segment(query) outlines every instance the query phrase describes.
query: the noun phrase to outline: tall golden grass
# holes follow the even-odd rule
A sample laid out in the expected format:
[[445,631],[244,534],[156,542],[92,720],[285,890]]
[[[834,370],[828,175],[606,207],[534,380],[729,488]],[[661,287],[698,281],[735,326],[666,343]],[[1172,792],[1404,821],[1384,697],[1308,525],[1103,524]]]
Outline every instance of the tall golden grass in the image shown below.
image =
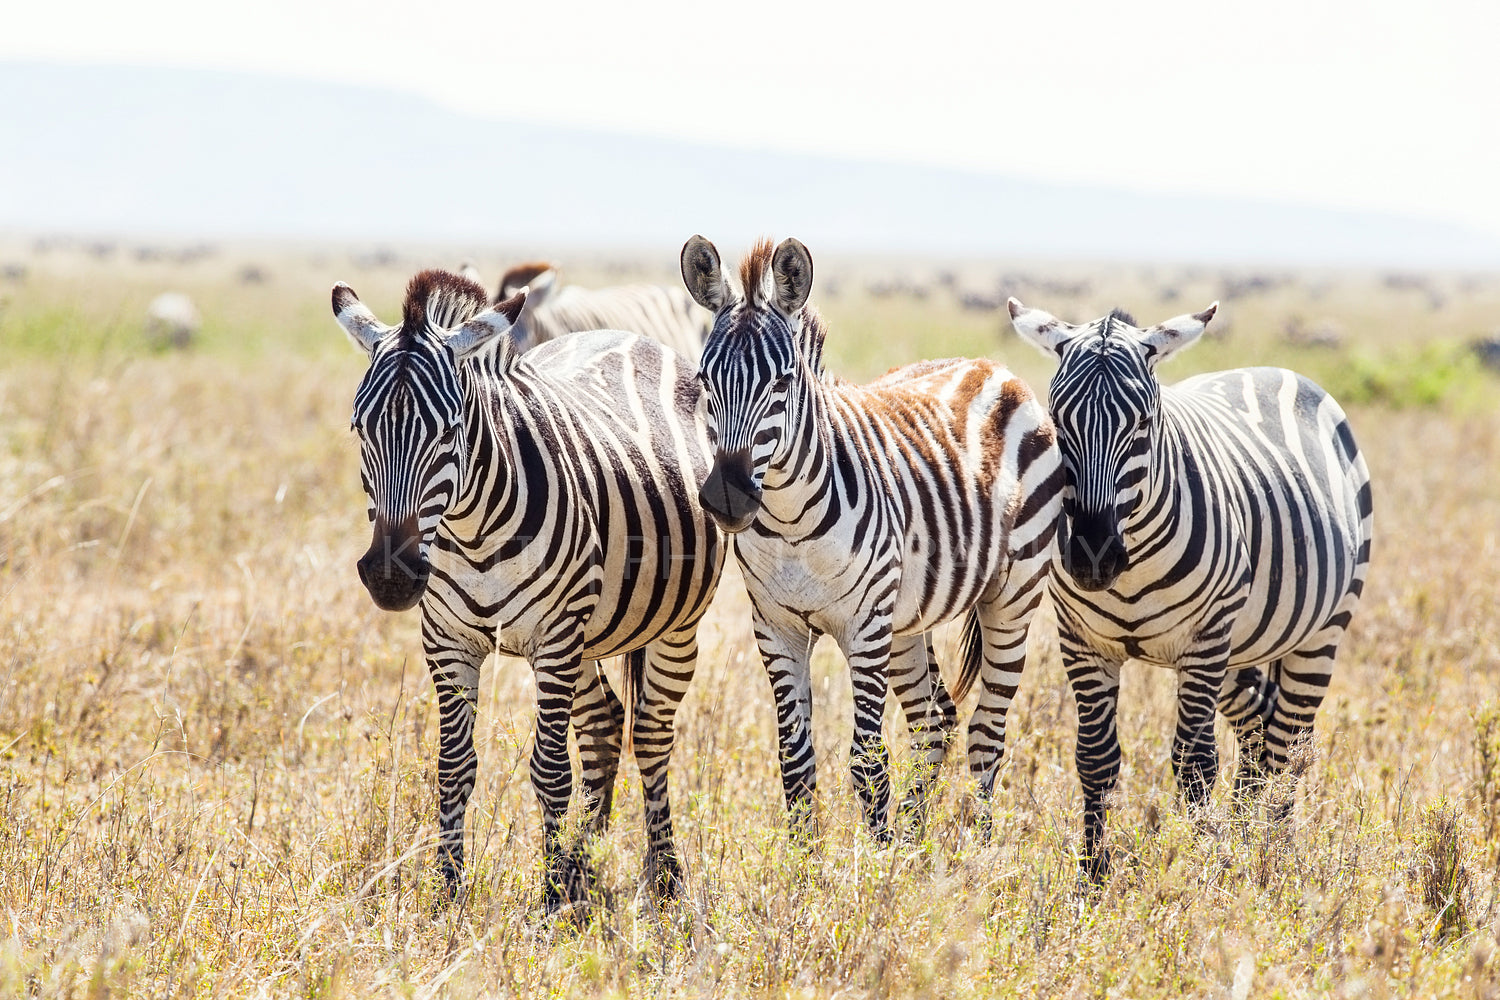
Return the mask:
[[[326,313],[327,283],[343,276],[390,314],[406,274],[394,269],[351,275],[340,258],[281,255],[267,284],[239,285],[228,265],[175,270],[52,256],[37,261],[0,311],[0,770],[0,996],[1120,996],[1496,996],[1500,872],[1500,424],[1493,398],[1500,381],[1457,361],[1435,398],[1373,395],[1350,410],[1374,477],[1378,539],[1365,602],[1349,636],[1287,827],[1235,815],[1223,779],[1208,812],[1191,818],[1176,806],[1168,759],[1174,686],[1168,673],[1126,666],[1121,721],[1126,763],[1109,831],[1117,872],[1097,895],[1079,888],[1076,864],[1081,803],[1072,766],[1073,710],[1048,620],[1038,624],[1013,721],[990,844],[974,839],[960,754],[949,761],[924,835],[881,850],[865,835],[846,770],[851,713],[847,671],[826,642],[815,659],[820,837],[806,850],[785,836],[770,694],[749,635],[747,599],[732,569],[705,625],[699,674],[679,719],[672,789],[688,891],[659,911],[641,889],[642,821],[637,773],[624,766],[611,828],[593,847],[608,898],[580,924],[540,920],[540,822],[525,769],[534,695],[527,665],[507,658],[487,664],[480,697],[481,780],[469,811],[471,893],[443,906],[433,872],[436,715],[412,616],[377,613],[357,583],[352,564],[367,540],[347,409],[362,366]],[[1231,303],[1232,335],[1187,356],[1174,373],[1249,361],[1294,364],[1326,377],[1409,366],[1488,328],[1500,287],[1443,278],[1444,305],[1366,277],[1319,275]],[[836,368],[859,377],[919,356],[981,352],[1003,356],[1042,388],[1046,364],[1001,333],[997,315],[960,311],[950,298],[876,300],[851,277],[826,303]],[[1082,320],[1118,303],[1158,319],[1215,298],[1215,274],[1184,273],[1181,301],[1158,301],[1161,276],[1098,270],[1090,292],[1066,302],[1022,290],[1025,300]],[[167,281],[189,288],[205,310],[205,331],[189,353],[152,354],[137,328],[141,306]],[[1347,341],[1337,352],[1282,345],[1279,324],[1294,311],[1337,318]],[[904,781],[903,724],[892,717],[889,732]]]

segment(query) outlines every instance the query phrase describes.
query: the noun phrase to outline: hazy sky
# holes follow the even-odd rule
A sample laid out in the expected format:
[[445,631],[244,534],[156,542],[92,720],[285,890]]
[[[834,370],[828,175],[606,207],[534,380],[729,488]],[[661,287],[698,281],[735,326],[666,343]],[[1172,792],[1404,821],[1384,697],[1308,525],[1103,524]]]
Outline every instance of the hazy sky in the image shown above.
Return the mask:
[[[0,37],[0,58],[248,70],[411,90],[483,116],[604,127],[715,143],[942,164],[1035,178],[1169,192],[1222,194],[1391,212],[1457,222],[1500,235],[1500,77],[1493,49],[1500,36],[1500,3],[1453,0],[1395,3],[1384,0],[1262,0],[1254,4],[1169,0],[901,5],[799,2],[633,3],[556,0],[529,3],[272,0],[235,6],[180,0],[10,5]],[[348,143],[353,157],[391,141],[421,143],[422,137],[341,135],[330,121],[328,141]]]

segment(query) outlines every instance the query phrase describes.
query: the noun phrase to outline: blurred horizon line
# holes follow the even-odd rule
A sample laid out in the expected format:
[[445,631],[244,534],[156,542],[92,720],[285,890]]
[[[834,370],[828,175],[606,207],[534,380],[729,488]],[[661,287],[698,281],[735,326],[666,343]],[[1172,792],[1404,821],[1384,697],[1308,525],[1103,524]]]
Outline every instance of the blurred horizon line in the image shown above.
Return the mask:
[[0,161],[0,236],[165,239],[342,246],[387,243],[494,248],[527,245],[624,253],[677,245],[696,231],[730,247],[765,234],[796,235],[815,250],[836,256],[1033,261],[1064,265],[1119,264],[1500,270],[1500,235],[1430,219],[1249,198],[1154,193],[917,164],[741,148],[622,132],[476,117],[411,94],[350,84],[236,71],[0,61],[0,146],[12,152]]

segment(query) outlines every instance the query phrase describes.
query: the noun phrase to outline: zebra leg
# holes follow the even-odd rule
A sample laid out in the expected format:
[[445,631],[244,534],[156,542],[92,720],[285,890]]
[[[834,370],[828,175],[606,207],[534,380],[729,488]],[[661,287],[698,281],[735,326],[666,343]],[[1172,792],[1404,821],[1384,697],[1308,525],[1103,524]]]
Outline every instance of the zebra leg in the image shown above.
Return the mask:
[[1108,797],[1117,784],[1121,762],[1121,754],[1117,726],[1117,708],[1121,662],[1103,659],[1059,627],[1059,636],[1064,665],[1075,700],[1078,718],[1075,751],[1075,760],[1084,800],[1084,842],[1080,865],[1086,877],[1097,884],[1102,882],[1109,869],[1109,858],[1103,839]]
[[1214,731],[1215,716],[1226,673],[1227,648],[1217,647],[1210,652],[1200,655],[1189,654],[1189,663],[1179,663],[1177,717],[1172,749],[1172,764],[1178,790],[1190,807],[1195,809],[1205,804],[1217,779],[1218,763]]
[[646,647],[644,670],[635,694],[635,712],[632,729],[634,753],[641,774],[645,804],[645,821],[648,845],[645,872],[649,884],[658,897],[668,898],[676,895],[680,888],[681,870],[675,848],[669,798],[669,764],[674,742],[674,718],[695,671],[698,649],[695,625],[691,630],[660,638]]
[[810,657],[814,636],[800,623],[785,622],[774,625],[764,617],[758,602],[752,602],[752,618],[755,635],[771,687],[777,718],[780,767],[790,826],[796,836],[811,835],[816,782],[816,765],[812,732]]
[[535,740],[529,772],[543,817],[545,879],[543,897],[544,911],[551,916],[566,903],[585,903],[592,879],[579,847],[565,853],[561,841],[561,828],[569,805],[572,788],[572,767],[568,751],[568,732],[575,694],[582,672],[583,631],[581,627],[568,630],[549,643],[541,643],[531,659],[537,683],[537,715]]
[[[978,816],[982,835],[989,839],[991,799],[1005,748],[1007,718],[1024,669],[1029,625],[1046,591],[1052,551],[1048,544],[1055,529],[1055,519],[1052,527],[1043,533],[1043,538],[1016,556],[1004,574],[988,588],[974,609],[965,641],[965,659],[979,658],[977,674],[981,694],[968,726],[968,763],[980,797]],[[974,677],[973,667],[966,662],[965,672]]]
[[439,748],[437,774],[439,842],[438,863],[449,899],[457,896],[464,870],[464,816],[476,784],[477,766],[473,732],[480,668],[487,651],[478,636],[457,637],[449,633],[431,612],[426,600],[422,605],[422,626],[424,654],[437,694],[439,714]]
[[913,817],[919,826],[925,825],[926,801],[931,781],[939,769],[957,728],[957,710],[940,674],[930,632],[913,636],[893,637],[889,671],[891,689],[900,703],[909,728],[912,752],[918,770],[912,786],[900,804],[899,811],[903,817]]
[[572,708],[572,721],[577,741],[582,768],[582,782],[588,819],[586,829],[591,833],[601,832],[609,822],[623,736],[625,713],[623,705],[612,689],[600,663],[592,661],[583,665]]
[[1234,781],[1234,796],[1241,805],[1255,795],[1264,784],[1266,764],[1265,725],[1274,709],[1278,688],[1272,677],[1277,668],[1274,664],[1265,671],[1252,667],[1246,667],[1227,675],[1219,696],[1218,709],[1237,731],[1238,757]]
[[889,842],[892,835],[889,825],[889,801],[890,797],[889,756],[883,736],[883,718],[888,689],[888,670],[893,638],[889,612],[878,614],[857,631],[851,632],[842,645],[851,673],[854,708],[854,729],[850,752],[851,772],[867,825],[877,843]]
[[[1265,734],[1267,766],[1272,773],[1279,773],[1290,767],[1299,775],[1301,768],[1292,760],[1302,745],[1310,743],[1315,715],[1325,696],[1331,677],[1338,646],[1344,634],[1344,624],[1329,625],[1313,635],[1298,649],[1279,660],[1274,676],[1278,689]],[[1269,803],[1270,816],[1276,822],[1284,821],[1292,811],[1296,788],[1290,787],[1283,801]]]

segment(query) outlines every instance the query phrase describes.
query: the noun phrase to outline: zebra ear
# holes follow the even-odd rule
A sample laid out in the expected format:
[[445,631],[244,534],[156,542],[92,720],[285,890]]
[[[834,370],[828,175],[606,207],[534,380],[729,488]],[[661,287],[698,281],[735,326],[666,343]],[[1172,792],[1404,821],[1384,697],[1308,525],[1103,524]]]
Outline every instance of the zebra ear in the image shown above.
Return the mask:
[[1016,297],[1009,297],[1007,306],[1013,327],[1023,340],[1060,359],[1063,346],[1074,337],[1077,328],[1042,310],[1025,307]]
[[394,328],[382,324],[359,299],[351,287],[343,282],[338,282],[332,288],[332,309],[336,319],[354,344],[369,354],[373,353],[380,340]]
[[447,338],[446,343],[459,363],[473,356],[498,337],[510,331],[526,302],[528,289],[522,288],[519,292],[507,299],[485,310],[463,324]]
[[527,283],[520,288],[527,293],[525,303],[528,309],[528,315],[535,315],[535,310],[542,306],[547,299],[556,291],[559,279],[559,272],[555,267],[549,266],[544,270],[540,271]]
[[1193,343],[1199,338],[1218,309],[1219,304],[1216,300],[1205,310],[1199,313],[1179,316],[1145,330],[1140,339],[1149,350],[1148,363],[1152,366]]
[[778,245],[773,256],[772,269],[775,281],[776,304],[784,313],[791,314],[801,309],[810,295],[813,278],[813,265],[810,253],[801,242],[793,238],[788,238]]
[[680,260],[681,271],[685,285],[690,295],[700,306],[716,312],[731,300],[730,290],[722,274],[719,254],[712,243],[700,235],[694,235],[684,245]]

